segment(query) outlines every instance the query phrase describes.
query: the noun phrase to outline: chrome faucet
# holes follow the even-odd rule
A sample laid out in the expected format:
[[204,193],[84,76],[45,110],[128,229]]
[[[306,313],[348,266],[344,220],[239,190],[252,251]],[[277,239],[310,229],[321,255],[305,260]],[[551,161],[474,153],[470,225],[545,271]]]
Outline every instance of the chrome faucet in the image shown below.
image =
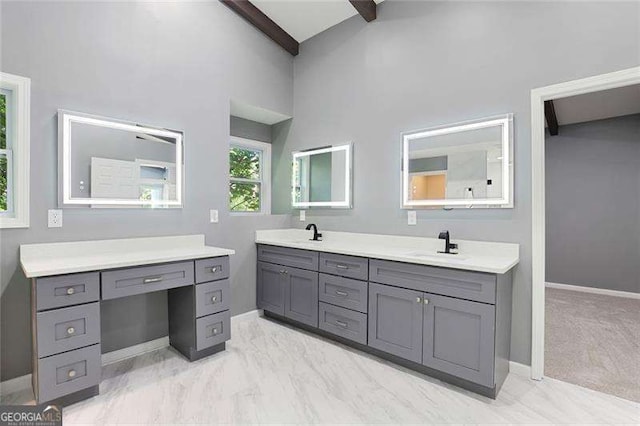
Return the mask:
[[448,230],[446,231],[441,231],[438,237],[440,239],[444,239],[445,241],[445,250],[443,251],[438,251],[438,253],[451,254],[457,254],[457,252],[453,252],[450,250],[457,250],[458,248],[458,244],[452,243],[450,241],[450,234]]
[[314,235],[313,233],[313,238],[309,240],[316,241],[321,241],[322,235],[321,233],[318,233],[318,230],[316,225],[312,223],[312,224],[307,225],[306,230],[311,230],[313,227]]

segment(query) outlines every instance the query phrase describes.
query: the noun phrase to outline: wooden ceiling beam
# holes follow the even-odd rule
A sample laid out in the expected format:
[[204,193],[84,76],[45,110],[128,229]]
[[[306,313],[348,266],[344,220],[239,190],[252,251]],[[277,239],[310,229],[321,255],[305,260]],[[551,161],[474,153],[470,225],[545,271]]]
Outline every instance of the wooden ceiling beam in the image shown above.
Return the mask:
[[362,17],[368,22],[375,20],[377,16],[377,6],[374,0],[349,0],[349,1]]
[[549,131],[551,136],[556,136],[559,132],[559,126],[556,114],[554,105],[552,100],[544,101],[544,111],[547,124]]
[[249,22],[255,27],[269,37],[295,57],[299,52],[299,43],[294,38],[278,25],[259,9],[248,0],[219,0],[224,4]]

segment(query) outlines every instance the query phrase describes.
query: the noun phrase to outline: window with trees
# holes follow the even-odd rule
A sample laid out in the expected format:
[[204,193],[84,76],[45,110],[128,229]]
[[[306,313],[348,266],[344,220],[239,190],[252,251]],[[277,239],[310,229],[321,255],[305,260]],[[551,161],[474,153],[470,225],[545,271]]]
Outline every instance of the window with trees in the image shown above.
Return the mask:
[[29,121],[30,79],[5,73],[0,73],[0,228],[7,228],[28,227],[29,223]]
[[270,214],[270,180],[271,146],[267,143],[247,139],[232,137],[229,152],[230,175],[229,192],[229,210],[233,213],[257,213]]

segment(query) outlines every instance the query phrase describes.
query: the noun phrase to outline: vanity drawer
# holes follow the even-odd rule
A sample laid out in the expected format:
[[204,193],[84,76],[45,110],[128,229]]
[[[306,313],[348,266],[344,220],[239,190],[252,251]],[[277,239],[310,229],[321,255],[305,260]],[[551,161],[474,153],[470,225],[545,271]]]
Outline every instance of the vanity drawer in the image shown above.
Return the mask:
[[368,306],[368,283],[361,281],[321,273],[319,276],[319,300],[328,303],[361,312],[366,313]]
[[199,351],[216,345],[224,342],[230,339],[230,314],[228,310],[223,312],[196,319],[196,350]]
[[100,342],[100,302],[58,309],[37,313],[37,345],[38,357],[40,358],[98,343]]
[[189,285],[194,283],[194,261],[181,262],[123,269],[102,272],[102,299],[105,300],[162,290]]
[[320,253],[319,258],[319,271],[322,272],[360,280],[368,280],[368,268],[369,260],[366,258],[328,253]]
[[229,270],[229,257],[227,256],[213,258],[196,260],[195,263],[195,271],[196,283],[201,283],[218,280],[229,278],[230,275]]
[[495,304],[496,280],[496,275],[482,272],[467,271],[404,263],[372,259],[370,263],[369,281],[431,293],[486,303]]
[[101,377],[101,347],[99,343],[88,347],[37,360],[37,398],[39,403],[43,403],[71,393],[79,391],[99,384]]
[[320,302],[319,305],[319,328],[328,332],[356,342],[365,345],[367,344],[367,315],[362,313]]
[[198,285],[195,287],[196,299],[196,316],[200,317],[230,309],[230,283],[228,279],[217,281]]
[[266,245],[258,245],[258,261],[271,263],[304,269],[316,271],[318,270],[318,253],[312,251],[297,249]]
[[98,271],[97,272],[84,273],[38,278],[35,279],[36,296],[36,307],[38,311],[84,303],[98,301],[100,292],[100,279]]

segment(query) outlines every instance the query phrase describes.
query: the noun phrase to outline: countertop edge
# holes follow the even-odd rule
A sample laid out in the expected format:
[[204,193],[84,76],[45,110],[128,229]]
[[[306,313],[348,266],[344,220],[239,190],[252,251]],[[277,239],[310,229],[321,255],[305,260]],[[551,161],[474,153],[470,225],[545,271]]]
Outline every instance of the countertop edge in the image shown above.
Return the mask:
[[181,256],[177,255],[164,257],[157,257],[149,260],[139,261],[140,260],[132,261],[104,262],[99,264],[76,266],[71,266],[52,269],[39,269],[25,266],[23,259],[20,259],[20,265],[26,277],[30,279],[43,277],[76,273],[96,271],[129,267],[140,266],[179,261],[218,257],[234,255],[236,250],[206,246],[205,248],[209,248],[220,251],[216,254],[208,253],[204,253]]
[[519,256],[509,262],[504,266],[496,268],[477,266],[479,265],[466,265],[458,263],[439,262],[431,260],[410,258],[399,256],[380,254],[372,255],[374,254],[361,253],[357,254],[351,250],[342,250],[333,248],[327,249],[322,247],[312,248],[304,247],[297,243],[277,242],[266,240],[255,239],[255,243],[260,244],[284,247],[312,251],[341,254],[345,255],[363,257],[407,263],[453,269],[481,272],[497,274],[505,274],[515,267],[519,262]]

